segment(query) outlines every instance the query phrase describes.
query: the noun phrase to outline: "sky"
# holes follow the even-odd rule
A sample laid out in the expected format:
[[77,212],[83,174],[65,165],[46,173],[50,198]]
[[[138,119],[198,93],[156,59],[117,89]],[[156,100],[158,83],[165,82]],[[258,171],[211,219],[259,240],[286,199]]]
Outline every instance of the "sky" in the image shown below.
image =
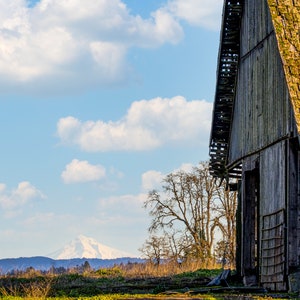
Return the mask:
[[0,168],[0,258],[44,256],[55,251],[81,234],[95,239],[102,244],[140,256],[139,249],[148,237],[149,216],[143,205],[150,190],[160,188],[162,179],[168,174],[180,169],[187,170],[208,158],[208,148],[215,87],[222,7],[223,0],[0,0],[0,131],[1,145]]

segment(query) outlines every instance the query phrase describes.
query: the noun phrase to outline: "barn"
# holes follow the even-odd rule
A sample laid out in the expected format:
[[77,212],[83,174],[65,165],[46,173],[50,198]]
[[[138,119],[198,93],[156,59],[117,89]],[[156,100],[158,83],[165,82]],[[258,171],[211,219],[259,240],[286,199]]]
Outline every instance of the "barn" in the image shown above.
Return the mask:
[[238,191],[239,204],[237,214],[237,241],[237,270],[246,285],[258,285],[276,291],[300,289],[300,207],[299,203],[300,187],[300,59],[300,0],[225,0],[224,4],[218,61],[216,89],[209,149],[211,174],[215,177],[227,181],[230,188]]

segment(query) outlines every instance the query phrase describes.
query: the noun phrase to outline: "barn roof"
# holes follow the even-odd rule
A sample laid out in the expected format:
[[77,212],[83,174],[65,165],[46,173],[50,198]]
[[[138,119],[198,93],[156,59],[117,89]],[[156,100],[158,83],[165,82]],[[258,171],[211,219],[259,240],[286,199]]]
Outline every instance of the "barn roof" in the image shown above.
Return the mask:
[[[244,0],[224,0],[223,19],[221,31],[221,38],[218,61],[216,89],[209,150],[211,172],[213,176],[222,178],[231,177],[240,177],[241,173],[240,166],[236,166],[228,170],[227,165],[231,125],[232,121],[236,82],[240,51],[240,22],[242,14]],[[300,133],[300,27],[300,0],[267,0],[269,5],[273,24],[277,39],[279,51],[281,56],[285,73],[291,100],[294,110],[299,135]]]
[[268,0],[273,23],[277,38],[279,50],[282,60],[291,100],[294,110],[297,125],[298,135],[300,132],[300,0]]

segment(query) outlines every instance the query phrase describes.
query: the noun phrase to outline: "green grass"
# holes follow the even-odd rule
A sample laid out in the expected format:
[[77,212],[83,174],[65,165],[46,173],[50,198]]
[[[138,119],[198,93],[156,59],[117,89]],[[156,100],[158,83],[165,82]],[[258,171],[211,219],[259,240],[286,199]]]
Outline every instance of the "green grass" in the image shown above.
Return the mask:
[[178,278],[187,277],[193,278],[202,277],[213,278],[219,275],[222,271],[222,269],[210,269],[212,270],[206,269],[201,269],[191,272],[185,272],[175,275],[174,274],[174,278]]
[[[55,300],[71,300],[75,299],[88,300],[132,300],[136,299],[149,300],[174,300],[201,299],[205,300],[226,299],[246,300],[273,299],[270,295],[265,294],[257,295],[250,295],[246,298],[242,298],[242,296],[230,291],[221,292],[215,289],[213,294],[211,289],[205,286],[211,279],[219,275],[223,271],[220,269],[199,269],[195,271],[183,271],[172,275],[162,276],[154,276],[150,274],[147,276],[129,276],[122,270],[117,268],[87,272],[82,274],[74,273],[55,275],[51,274],[30,276],[23,275],[14,277],[6,276],[0,277],[0,300],[10,300],[33,299],[40,300],[44,299]],[[277,295],[276,299],[284,299]],[[232,281],[230,284],[236,285]]]
[[200,270],[192,272],[183,272],[179,274],[171,276],[158,276],[126,277],[123,271],[118,268],[113,268],[109,269],[104,269],[84,274],[75,273],[71,274],[35,276],[29,277],[4,277],[0,278],[0,297],[14,296],[44,298],[47,296],[56,297],[74,298],[78,299],[81,297],[98,297],[98,299],[107,299],[104,297],[118,297],[111,295],[120,294],[142,295],[149,294],[155,295],[170,290],[181,292],[188,287],[193,288],[200,285],[205,285],[212,278],[221,271],[219,270]]
[[[0,298],[4,300],[22,300],[26,299],[43,300],[99,300],[132,300],[136,299],[149,300],[181,300],[219,300],[221,299],[242,300],[243,295],[195,295],[190,297],[186,295],[179,295],[181,294],[165,296],[167,295],[161,295],[143,294],[145,295],[138,294],[134,295],[130,294],[108,294],[104,295],[89,297],[55,297],[51,298],[39,297],[31,298],[33,297],[21,297],[5,296]],[[244,299],[251,300],[249,299],[258,300],[272,300],[270,299],[283,300],[288,298],[280,298],[278,297],[274,298],[266,296],[255,296],[245,295]]]

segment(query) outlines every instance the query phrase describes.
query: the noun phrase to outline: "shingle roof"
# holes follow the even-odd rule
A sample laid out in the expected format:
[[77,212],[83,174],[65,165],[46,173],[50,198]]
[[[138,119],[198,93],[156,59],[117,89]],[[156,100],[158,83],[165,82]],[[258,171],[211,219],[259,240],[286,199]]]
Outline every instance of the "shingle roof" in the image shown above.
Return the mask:
[[300,131],[300,0],[268,0],[273,23],[278,43],[279,50],[282,60],[290,95],[291,100],[294,110],[299,135]]

